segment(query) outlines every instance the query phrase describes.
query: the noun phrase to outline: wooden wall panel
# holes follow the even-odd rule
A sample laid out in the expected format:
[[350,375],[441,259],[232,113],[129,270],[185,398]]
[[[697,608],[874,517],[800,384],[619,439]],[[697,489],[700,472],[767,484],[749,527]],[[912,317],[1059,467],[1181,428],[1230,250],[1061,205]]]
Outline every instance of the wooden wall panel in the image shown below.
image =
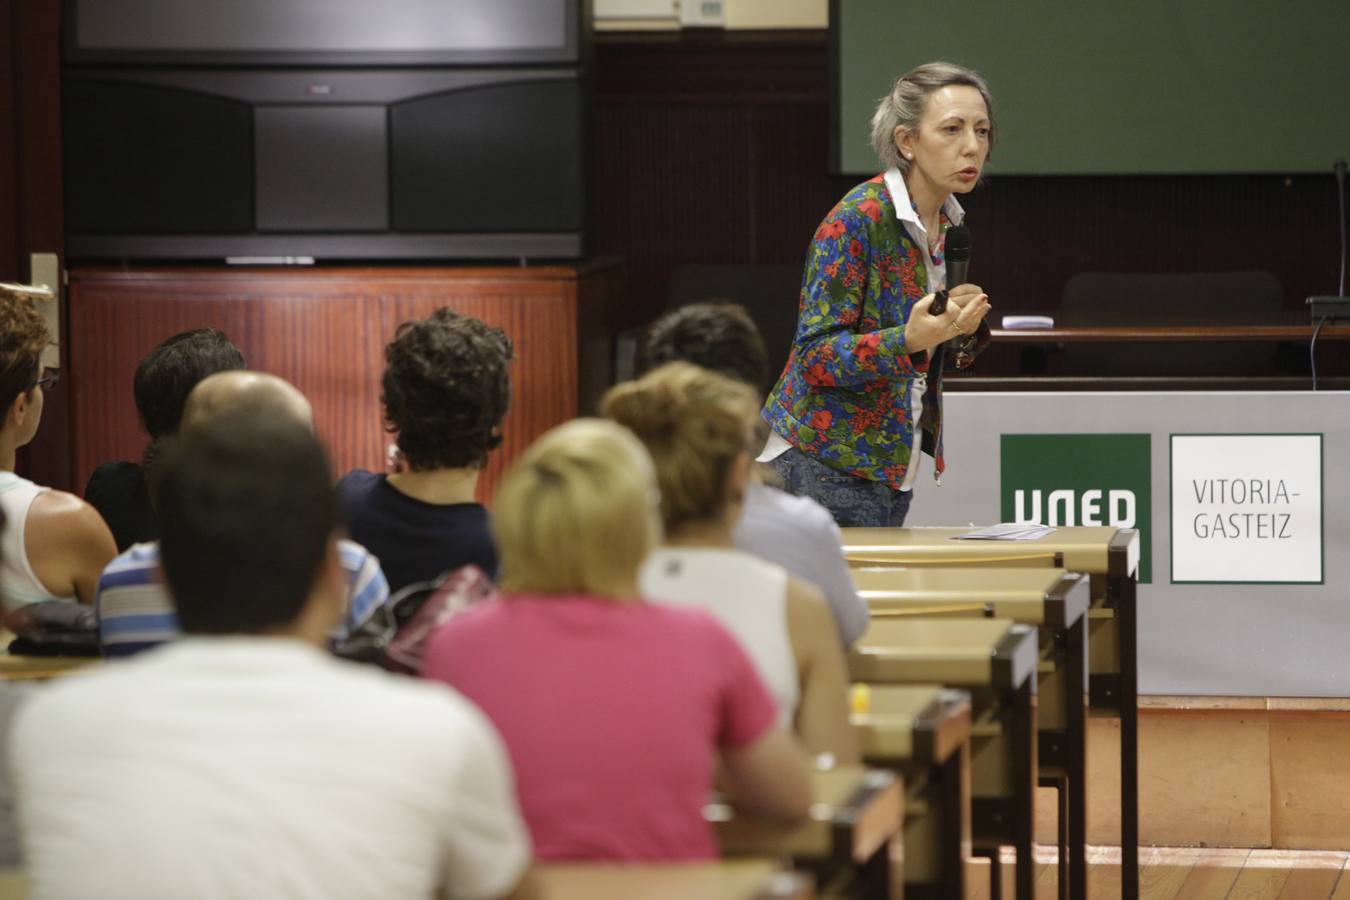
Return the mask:
[[400,322],[423,317],[443,305],[503,328],[515,343],[512,407],[505,422],[503,448],[491,457],[479,494],[486,498],[505,465],[543,431],[573,416],[594,399],[579,387],[609,382],[609,358],[580,358],[578,334],[608,345],[617,329],[624,327],[620,269],[611,262],[576,270],[565,266],[539,269],[235,270],[79,271],[71,281],[71,391],[74,404],[74,479],[81,487],[96,464],[111,459],[137,459],[143,447],[130,388],[137,362],[155,343],[177,332],[206,325],[221,327],[242,350],[251,368],[271,372],[293,382],[314,403],[317,429],[329,444],[338,472],[359,466],[380,470],[388,437],[383,428],[379,400],[384,347]]
[[13,281],[21,277],[19,242],[18,174],[19,144],[17,98],[13,21],[14,15],[13,0],[0,0],[0,281]]
[[1350,724],[1350,716],[1343,712],[1303,713],[1271,713],[1271,752],[1272,818],[1274,845],[1281,848],[1343,850],[1350,846]]
[[[29,254],[39,252],[64,253],[60,132],[59,44],[60,0],[0,0],[0,279],[26,281],[29,276]],[[70,427],[67,394],[59,385],[46,399],[41,427],[32,444],[20,451],[17,462],[19,472],[43,484],[68,488]]]

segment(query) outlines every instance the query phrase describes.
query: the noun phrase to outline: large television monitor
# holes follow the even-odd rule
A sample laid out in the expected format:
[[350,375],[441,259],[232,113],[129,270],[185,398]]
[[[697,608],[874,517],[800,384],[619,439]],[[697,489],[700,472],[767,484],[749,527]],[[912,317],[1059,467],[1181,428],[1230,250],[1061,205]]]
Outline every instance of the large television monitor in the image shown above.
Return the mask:
[[[583,9],[577,0],[380,0],[428,27],[385,26],[360,35],[351,31],[376,4],[322,0],[238,0],[220,5],[184,0],[69,0],[62,98],[67,254],[73,261],[267,259],[294,260],[568,259],[586,252],[589,112]],[[318,20],[332,6],[343,25],[300,35],[306,15]],[[457,9],[473,24],[458,30],[439,17],[444,8]],[[202,21],[192,22],[178,7],[197,9]],[[104,6],[120,8],[122,20],[105,16]],[[283,11],[292,14],[275,30],[268,30]]]
[[577,64],[583,52],[584,22],[590,21],[585,0],[65,0],[65,58],[71,63],[213,65],[426,65]]

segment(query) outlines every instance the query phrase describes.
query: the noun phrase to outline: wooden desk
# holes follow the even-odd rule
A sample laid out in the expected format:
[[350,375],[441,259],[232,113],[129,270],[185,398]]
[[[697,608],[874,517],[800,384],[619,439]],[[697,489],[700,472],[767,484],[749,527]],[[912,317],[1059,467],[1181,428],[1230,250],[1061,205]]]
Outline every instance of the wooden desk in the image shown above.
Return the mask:
[[1016,895],[1026,899],[1034,896],[1035,864],[1032,853],[1036,772],[1036,733],[1037,633],[1034,628],[1003,619],[874,619],[849,654],[850,676],[857,681],[882,684],[938,682],[967,689],[972,695],[971,783],[973,839],[991,858],[991,898],[999,897],[999,847],[1008,842],[1016,848]]
[[1064,527],[1032,542],[1005,542],[952,540],[969,528],[844,528],[844,549],[852,566],[998,566],[1009,560],[1026,565],[1048,565],[1058,556],[1062,568],[1091,575],[1092,606],[1088,610],[1089,654],[1089,709],[1119,715],[1121,722],[1121,808],[1122,896],[1128,900],[1138,897],[1138,786],[1137,581],[1140,551],[1138,531],[1105,527]]
[[903,774],[906,796],[904,827],[904,871],[905,895],[908,900],[965,900],[965,862],[971,843],[969,813],[971,702],[967,692],[930,685],[855,687],[855,705],[850,719],[857,732],[862,753],[869,763],[895,770]]
[[[1309,341],[1315,328],[1312,324],[1296,324],[1292,322],[1256,325],[1097,326],[1062,326],[1049,329],[991,329],[992,340],[1000,342],[1040,343],[1189,342],[1195,341],[1230,342]],[[1319,332],[1318,340],[1350,340],[1350,326],[1328,324]]]
[[891,896],[892,878],[889,850],[892,840],[901,837],[904,818],[903,780],[891,771],[866,769],[857,765],[812,772],[813,801],[809,821],[794,825],[740,815],[725,801],[716,801],[705,807],[705,818],[714,823],[724,855],[790,856],[796,866],[812,871],[822,894],[886,900]]
[[29,895],[29,887],[26,873],[18,868],[11,870],[0,870],[0,900],[25,900]]
[[867,568],[853,570],[855,582],[875,618],[895,612],[983,607],[989,615],[1039,627],[1040,660],[1038,694],[1038,759],[1041,783],[1056,787],[1059,794],[1059,893],[1062,898],[1087,896],[1086,843],[1086,743],[1087,609],[1090,602],[1089,577],[1057,569]]
[[541,865],[538,869],[544,895],[551,900],[728,900],[809,900],[815,896],[808,879],[796,873],[781,871],[774,862],[763,860],[739,860],[709,863],[661,864],[579,863],[554,863]]
[[[1265,322],[1249,324],[1107,325],[1063,325],[1049,329],[993,329],[993,341],[972,370],[944,375],[944,389],[954,392],[1051,391],[1254,391],[1309,390],[1311,378],[1291,363],[1296,359],[1306,360],[1308,343],[1315,329],[1306,310],[1288,311]],[[1350,371],[1342,345],[1350,339],[1349,326],[1328,324],[1318,333],[1319,383],[1326,389],[1350,388]],[[1176,357],[1162,369],[1145,360],[1132,365],[1122,357],[1133,358],[1134,350]],[[1075,353],[1080,355],[1104,347],[1107,359],[1100,370],[1081,359],[1071,361]],[[1262,362],[1244,366],[1237,361],[1248,351],[1265,354]],[[1226,363],[1206,363],[1212,346],[1228,358]],[[1176,344],[1187,343],[1199,353],[1193,362]]]
[[96,657],[19,656],[0,652],[0,680],[14,681],[35,680],[44,680],[62,675],[90,665],[99,663],[100,659]]

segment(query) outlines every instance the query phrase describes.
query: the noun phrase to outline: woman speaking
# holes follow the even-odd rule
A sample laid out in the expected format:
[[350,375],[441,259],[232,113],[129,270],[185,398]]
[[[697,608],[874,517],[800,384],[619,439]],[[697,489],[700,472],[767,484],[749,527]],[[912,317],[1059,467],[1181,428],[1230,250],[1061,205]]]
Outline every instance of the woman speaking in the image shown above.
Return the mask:
[[851,190],[822,221],[809,248],[800,300],[798,327],[788,362],[764,409],[772,432],[759,460],[771,463],[791,492],[812,497],[831,511],[840,526],[901,526],[909,507],[923,449],[934,455],[936,475],[941,475],[940,365],[945,354],[956,368],[966,368],[988,339],[988,296],[975,284],[951,287],[942,313],[933,303],[946,278],[944,251],[948,229],[961,224],[964,211],[952,194],[970,192],[978,182],[996,137],[989,91],[981,75],[957,65],[939,62],[922,65],[898,78],[872,118],[871,143],[886,171]]

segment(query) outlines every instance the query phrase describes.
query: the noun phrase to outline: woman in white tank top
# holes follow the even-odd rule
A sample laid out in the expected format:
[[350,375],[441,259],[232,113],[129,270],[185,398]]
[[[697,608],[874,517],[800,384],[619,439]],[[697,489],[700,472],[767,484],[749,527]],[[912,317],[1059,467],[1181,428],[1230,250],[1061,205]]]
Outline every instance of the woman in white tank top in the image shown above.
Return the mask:
[[731,539],[751,470],[750,445],[757,402],[749,387],[687,363],[671,363],[636,381],[614,387],[602,401],[602,414],[633,430],[648,448],[657,469],[666,542],[647,559],[640,576],[641,593],[650,600],[696,606],[711,612],[740,640],[778,704],[780,721],[793,726],[811,753],[829,753],[842,762],[857,761],[859,754],[848,718],[846,670],[837,629],[827,603],[816,588],[790,577],[786,570],[735,548]]
[[0,284],[0,416],[0,503],[7,522],[0,531],[0,600],[6,610],[41,600],[74,598],[91,604],[102,568],[117,554],[110,530],[96,511],[78,497],[34,484],[14,473],[17,449],[29,443],[37,433],[44,405],[44,389],[56,382],[56,373],[43,371],[39,359],[48,342],[48,329],[33,297],[46,293],[21,286]]

